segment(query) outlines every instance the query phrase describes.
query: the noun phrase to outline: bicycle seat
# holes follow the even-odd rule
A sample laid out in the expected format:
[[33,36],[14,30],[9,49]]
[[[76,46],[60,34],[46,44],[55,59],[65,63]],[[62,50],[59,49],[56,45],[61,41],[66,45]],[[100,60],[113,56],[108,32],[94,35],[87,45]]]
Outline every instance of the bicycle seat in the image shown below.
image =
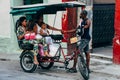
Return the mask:
[[62,40],[63,39],[63,35],[59,34],[55,34],[57,35],[48,35],[51,36],[52,39],[55,40]]

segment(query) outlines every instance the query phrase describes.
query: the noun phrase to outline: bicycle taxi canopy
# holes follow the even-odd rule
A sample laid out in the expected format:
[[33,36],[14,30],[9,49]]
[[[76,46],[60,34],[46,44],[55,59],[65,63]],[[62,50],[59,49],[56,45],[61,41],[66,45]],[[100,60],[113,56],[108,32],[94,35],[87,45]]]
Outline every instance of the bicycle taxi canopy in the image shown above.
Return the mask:
[[[41,14],[55,14],[59,11],[65,11],[67,7],[68,8],[83,7],[85,6],[85,3],[78,1],[80,2],[76,1],[69,1],[71,2],[66,2],[52,3],[44,3],[40,4],[42,3],[38,4],[25,5],[21,6],[15,6],[11,7],[10,15],[11,13],[12,15],[13,19],[13,23],[14,21],[15,23],[14,16],[21,15],[34,15],[38,14],[36,15]],[[53,27],[55,25],[56,15],[54,20]],[[59,39],[62,39],[61,34]],[[55,37],[55,40],[57,38],[58,40],[58,37]],[[15,31],[16,33],[16,29],[15,27]]]
[[52,3],[44,4],[46,3],[40,4],[34,4],[30,5],[18,6],[11,7],[11,11],[10,14],[14,15],[29,14],[34,14],[38,13],[47,14],[56,14],[57,11],[62,11],[66,10],[66,8],[82,7],[86,6],[85,5],[85,3],[75,1],[71,1],[69,2],[64,2],[56,3]]

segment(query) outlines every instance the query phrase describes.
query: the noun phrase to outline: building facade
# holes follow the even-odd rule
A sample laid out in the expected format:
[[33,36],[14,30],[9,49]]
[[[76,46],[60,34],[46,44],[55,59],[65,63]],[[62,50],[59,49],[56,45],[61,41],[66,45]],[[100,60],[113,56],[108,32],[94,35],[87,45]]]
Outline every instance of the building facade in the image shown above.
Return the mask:
[[9,23],[10,19],[10,14],[9,16],[10,8],[10,0],[4,1],[5,0],[0,0],[0,7],[1,5],[0,10],[1,10],[0,13],[0,19],[1,17],[0,22],[0,26],[1,24],[0,29],[0,37],[10,37],[10,21]]
[[7,1],[3,0],[0,0],[0,7],[1,5],[0,10],[1,10],[0,13],[0,51],[3,52],[8,52],[9,50],[8,51],[8,46],[6,45],[10,44],[7,42],[10,40],[11,34],[10,20],[10,14],[9,16],[10,8],[10,0],[5,0]]

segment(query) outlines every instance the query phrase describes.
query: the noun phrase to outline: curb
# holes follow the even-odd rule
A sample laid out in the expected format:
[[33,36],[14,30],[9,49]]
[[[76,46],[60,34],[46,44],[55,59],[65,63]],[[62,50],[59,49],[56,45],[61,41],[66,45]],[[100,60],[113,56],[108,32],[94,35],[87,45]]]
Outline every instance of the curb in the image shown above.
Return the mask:
[[[0,57],[0,61],[11,60],[19,60],[19,55],[21,54],[15,54],[17,55],[11,54],[5,54]],[[99,54],[91,54],[91,56],[90,54],[91,58],[100,59],[108,61],[112,61],[112,56],[108,56]],[[3,57],[2,58],[2,56],[3,56]],[[8,58],[8,56],[9,56],[9,57]]]
[[91,54],[91,56],[90,54],[91,58],[104,59],[102,60],[112,61],[112,56],[108,56],[99,54]]

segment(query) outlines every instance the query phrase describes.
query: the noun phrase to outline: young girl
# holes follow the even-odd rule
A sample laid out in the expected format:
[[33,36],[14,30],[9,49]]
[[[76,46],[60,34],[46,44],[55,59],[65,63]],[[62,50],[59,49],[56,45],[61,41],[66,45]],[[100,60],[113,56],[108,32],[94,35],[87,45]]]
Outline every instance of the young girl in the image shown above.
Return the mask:
[[[40,35],[45,36],[49,35],[49,31],[47,29],[47,25],[44,23],[41,24]],[[45,39],[44,37],[43,48],[44,52],[44,56],[51,57],[49,53],[48,54],[49,48],[49,44],[47,44]]]

